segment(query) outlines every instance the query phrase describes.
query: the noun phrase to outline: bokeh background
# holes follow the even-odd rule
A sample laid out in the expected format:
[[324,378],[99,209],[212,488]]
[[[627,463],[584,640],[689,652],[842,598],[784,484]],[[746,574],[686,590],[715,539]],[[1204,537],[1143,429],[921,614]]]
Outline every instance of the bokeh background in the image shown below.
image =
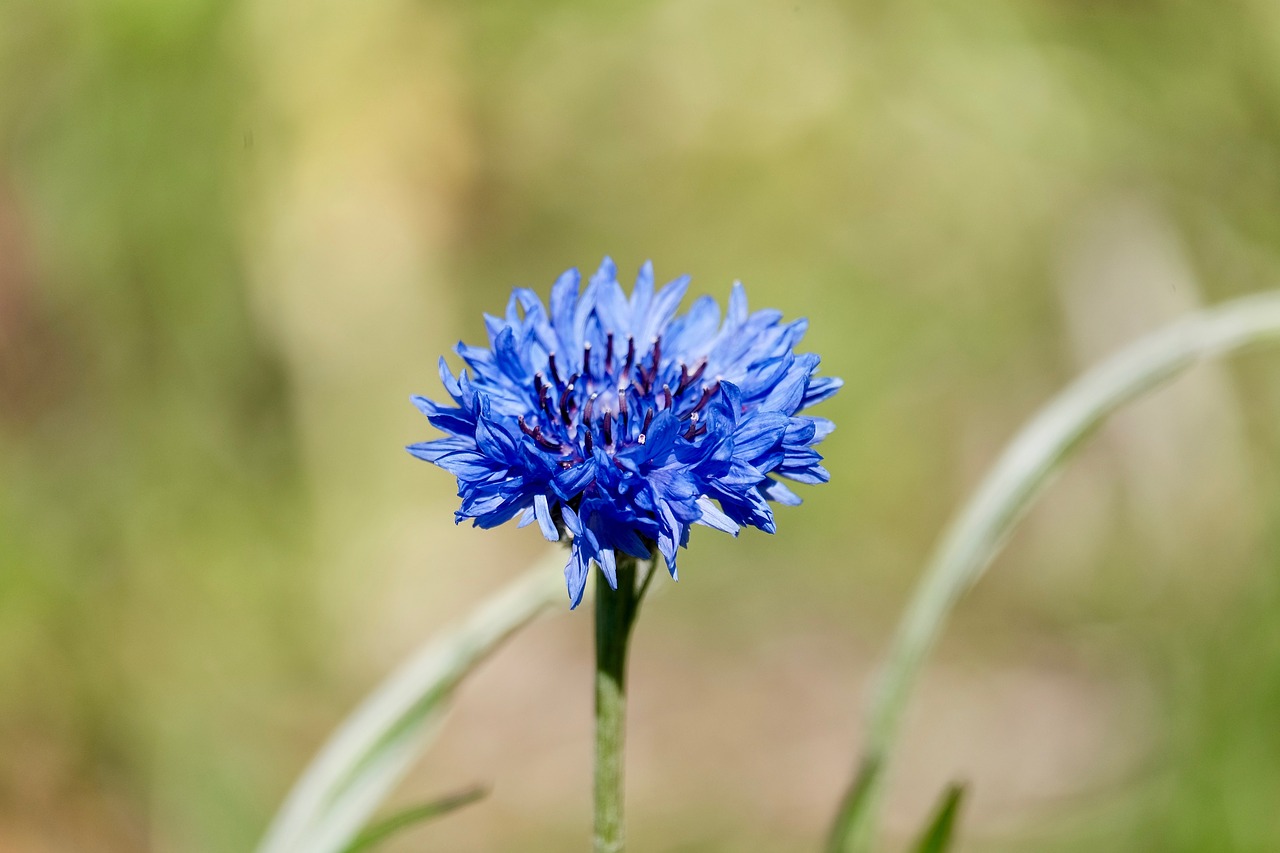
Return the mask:
[[[482,340],[481,311],[499,309],[514,283],[546,290],[558,272],[612,255],[626,271],[652,257],[663,280],[688,271],[696,292],[722,295],[741,277],[755,304],[813,318],[808,345],[847,386],[822,412],[840,425],[825,447],[834,480],[780,515],[779,536],[696,533],[678,585],[661,583],[640,624],[634,652],[629,818],[636,851],[816,850],[855,760],[866,690],[901,607],[943,522],[1022,421],[1075,374],[1131,338],[1195,307],[1280,284],[1280,6],[1272,0],[998,0],[982,3],[677,0],[644,3],[235,0],[6,0],[0,4],[0,851],[241,851],[251,848],[291,781],[329,730],[397,660],[543,553],[537,532],[453,527],[454,484],[401,449],[433,434],[407,397],[440,393],[434,359],[459,339]],[[891,849],[901,849],[948,780],[968,781],[965,851],[1280,850],[1280,357],[1262,352],[1200,370],[1110,422],[1055,484],[954,622],[918,697],[890,805]],[[467,684],[441,740],[395,798],[406,805],[480,783],[493,787],[485,802],[407,833],[387,850],[583,850],[589,821],[590,614],[576,611],[536,624]]]

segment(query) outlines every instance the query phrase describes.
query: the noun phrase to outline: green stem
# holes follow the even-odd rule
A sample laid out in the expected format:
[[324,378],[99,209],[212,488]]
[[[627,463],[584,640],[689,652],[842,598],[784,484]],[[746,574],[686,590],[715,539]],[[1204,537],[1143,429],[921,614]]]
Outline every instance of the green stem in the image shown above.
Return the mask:
[[595,823],[594,853],[621,853],[625,844],[623,814],[623,766],[625,730],[626,664],[629,638],[643,590],[637,590],[637,560],[620,554],[617,563],[617,589],[611,589],[601,573],[596,573],[596,663],[595,696],[596,733],[594,805]]

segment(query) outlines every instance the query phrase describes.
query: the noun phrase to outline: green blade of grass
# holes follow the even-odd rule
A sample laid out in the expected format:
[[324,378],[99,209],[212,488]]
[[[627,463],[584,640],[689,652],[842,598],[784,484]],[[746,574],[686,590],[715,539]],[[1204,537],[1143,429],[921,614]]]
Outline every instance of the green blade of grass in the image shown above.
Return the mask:
[[401,831],[422,822],[442,816],[469,804],[477,801],[487,795],[488,791],[482,787],[477,787],[424,804],[408,808],[396,813],[361,832],[352,842],[343,849],[342,853],[362,853],[369,850]]
[[1017,524],[1074,448],[1114,410],[1159,386],[1195,363],[1280,337],[1280,291],[1241,298],[1192,315],[1171,326],[1143,338],[1087,372],[1039,411],[1007,446],[976,491],[955,516],[936,549],[902,617],[872,700],[866,743],[857,774],[840,807],[829,840],[830,853],[866,853],[872,849],[888,763],[914,685],[955,604],[980,578]]
[[945,853],[950,849],[957,817],[965,792],[964,785],[954,784],[947,788],[930,824],[914,849],[915,853]]
[[564,556],[558,549],[553,557],[522,576],[477,608],[464,623],[427,643],[387,679],[340,725],[296,782],[259,845],[257,853],[337,853],[353,841],[373,813],[437,733],[453,690],[469,672],[512,634],[565,597],[562,575]]

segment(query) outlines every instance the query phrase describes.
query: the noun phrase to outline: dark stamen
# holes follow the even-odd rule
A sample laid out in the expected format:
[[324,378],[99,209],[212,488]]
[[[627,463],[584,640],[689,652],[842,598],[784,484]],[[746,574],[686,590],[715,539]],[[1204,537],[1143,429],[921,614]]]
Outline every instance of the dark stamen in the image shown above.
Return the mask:
[[606,445],[613,445],[612,427],[613,415],[609,410],[606,409],[603,420],[603,435]]
[[584,344],[583,355],[583,375],[590,376],[592,375],[590,362],[591,344],[588,342]]
[[568,407],[571,413],[577,410],[578,404],[575,394],[576,384],[580,378],[580,374],[575,373],[569,380],[565,393],[569,396]]
[[691,383],[696,382],[704,375],[708,363],[705,358],[700,360],[699,364],[690,378]]
[[663,399],[666,409],[671,409],[674,401],[672,392],[669,386],[664,383],[663,388]]
[[583,423],[589,428],[592,416],[594,405],[599,394],[591,394],[586,403],[583,410]]
[[641,431],[642,435],[647,432],[652,422],[654,414],[654,409],[648,409],[645,417]]
[[612,373],[612,368],[614,337],[613,333],[608,333],[606,339],[606,347],[605,370],[606,373]]
[[649,374],[642,365],[638,365],[636,369],[636,384],[640,389],[642,394],[647,395],[651,392],[654,377]]
[[624,369],[624,373],[630,373],[631,370],[634,364],[636,352],[634,337],[628,336],[628,347]]
[[719,386],[717,382],[714,386],[704,386],[702,397],[692,410],[692,413],[697,413],[705,406],[712,397]]
[[593,442],[592,433],[588,425],[585,433],[584,442],[584,447],[587,454],[591,454],[593,451]]
[[563,449],[559,444],[551,441],[544,436],[539,426],[529,427],[525,420],[524,415],[519,415],[518,420],[519,426],[524,433],[533,439],[541,447],[547,450],[555,451],[559,451]]
[[551,375],[556,384],[557,388],[561,387],[563,384],[557,368],[555,353],[553,352],[548,354],[548,364]]
[[566,427],[570,421],[570,414],[568,406],[570,401],[574,386],[571,384],[560,394],[559,409],[562,421]]
[[687,367],[682,364],[682,375],[677,393],[683,393],[686,389],[694,384],[701,378],[705,371],[707,366],[707,361],[703,359],[692,374],[687,374]]

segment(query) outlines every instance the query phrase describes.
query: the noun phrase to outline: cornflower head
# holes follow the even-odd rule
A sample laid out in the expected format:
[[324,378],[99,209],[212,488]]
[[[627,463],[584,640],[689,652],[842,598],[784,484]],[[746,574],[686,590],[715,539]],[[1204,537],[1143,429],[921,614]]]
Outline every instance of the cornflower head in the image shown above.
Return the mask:
[[519,516],[520,527],[536,522],[548,541],[570,534],[571,553],[564,572],[572,608],[580,603],[592,561],[615,589],[617,552],[647,560],[656,548],[675,579],[678,547],[687,546],[691,524],[700,524],[735,535],[745,525],[773,533],[776,528],[770,502],[795,506],[802,501],[780,479],[816,484],[830,479],[814,447],[835,428],[831,421],[798,413],[836,393],[843,381],[815,375],[819,356],[793,352],[809,325],[804,318],[783,324],[781,311],[749,311],[744,287],[734,283],[723,322],[716,299],[701,296],[681,316],[676,313],[690,281],[685,275],[656,290],[651,262],[642,266],[629,299],[619,284],[614,263],[607,257],[583,289],[576,268],[563,273],[551,288],[549,310],[531,289],[515,288],[502,317],[485,315],[489,346],[457,345],[456,352],[468,366],[455,376],[442,356],[439,373],[453,406],[418,396],[412,400],[445,437],[408,446],[409,452],[456,475],[462,502],[454,517],[488,529]]

